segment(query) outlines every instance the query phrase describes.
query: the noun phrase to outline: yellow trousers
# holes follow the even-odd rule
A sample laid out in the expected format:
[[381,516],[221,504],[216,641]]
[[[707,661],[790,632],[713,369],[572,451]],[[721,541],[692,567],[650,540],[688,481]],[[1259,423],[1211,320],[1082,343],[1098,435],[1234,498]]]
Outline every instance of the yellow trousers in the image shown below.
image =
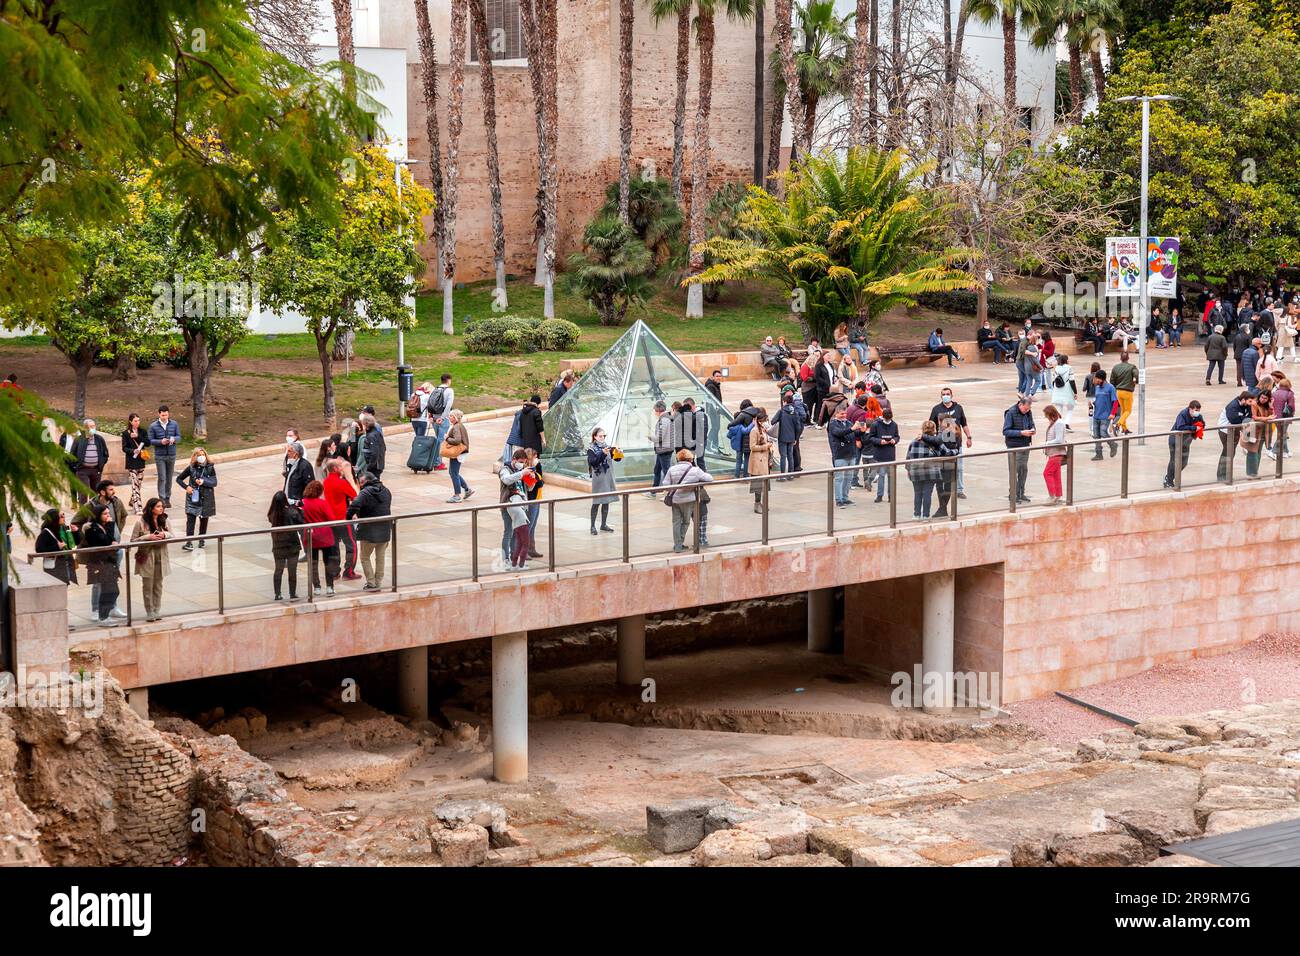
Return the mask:
[[1118,421],[1118,425],[1122,432],[1127,430],[1127,423],[1132,410],[1134,395],[1134,391],[1130,390],[1117,390],[1118,401],[1120,408],[1120,415]]

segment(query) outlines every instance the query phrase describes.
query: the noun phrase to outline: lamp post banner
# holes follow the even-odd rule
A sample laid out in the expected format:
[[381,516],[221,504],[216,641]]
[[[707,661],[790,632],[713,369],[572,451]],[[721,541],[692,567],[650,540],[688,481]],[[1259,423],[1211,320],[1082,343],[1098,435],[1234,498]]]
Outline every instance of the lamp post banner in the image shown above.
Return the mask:
[[1142,268],[1141,241],[1136,237],[1107,237],[1106,242],[1106,296],[1132,297],[1138,294]]
[[1147,240],[1148,295],[1152,298],[1171,298],[1176,295],[1177,273],[1180,251],[1180,240],[1175,237],[1152,237]]

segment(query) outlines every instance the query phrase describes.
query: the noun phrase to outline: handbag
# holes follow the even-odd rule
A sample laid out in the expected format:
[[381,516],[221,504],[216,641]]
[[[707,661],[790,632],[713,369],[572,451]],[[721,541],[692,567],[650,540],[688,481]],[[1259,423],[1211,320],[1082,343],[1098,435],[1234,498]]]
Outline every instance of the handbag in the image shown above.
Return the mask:
[[[669,507],[672,507],[674,503],[674,496],[677,489],[673,488],[666,493],[663,500],[665,505]],[[690,469],[688,468],[683,473],[681,477],[678,481],[673,484],[677,485],[682,484],[686,475],[688,474]]]
[[440,446],[438,454],[440,458],[452,459],[456,459],[466,452],[467,446],[456,444],[449,444],[444,440]]

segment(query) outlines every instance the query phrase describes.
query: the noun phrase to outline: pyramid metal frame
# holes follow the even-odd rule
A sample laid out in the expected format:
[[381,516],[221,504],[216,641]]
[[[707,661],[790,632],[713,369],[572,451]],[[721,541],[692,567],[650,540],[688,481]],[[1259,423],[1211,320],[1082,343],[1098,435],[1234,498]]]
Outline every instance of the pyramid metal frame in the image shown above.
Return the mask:
[[[637,359],[646,357],[650,395],[644,396],[646,419],[653,421],[653,404],[660,399],[668,403],[689,397],[706,410],[712,430],[716,421],[716,432],[710,435],[706,460],[711,471],[734,470],[735,454],[725,440],[725,430],[733,415],[642,320],[637,320],[579,379],[576,385],[543,416],[548,445],[542,456],[543,468],[553,473],[579,479],[587,479],[585,452],[593,426],[604,427],[609,443],[623,449],[624,460],[615,464],[616,480],[647,484],[653,477],[654,451],[646,436],[623,435]],[[617,386],[595,396],[588,394],[602,384],[601,366],[624,360]],[[661,386],[664,376],[655,374],[654,360],[666,358],[680,378],[672,393]],[[584,402],[596,400],[595,414],[584,414],[581,407]],[[604,421],[610,414],[609,402],[615,405],[612,425]]]

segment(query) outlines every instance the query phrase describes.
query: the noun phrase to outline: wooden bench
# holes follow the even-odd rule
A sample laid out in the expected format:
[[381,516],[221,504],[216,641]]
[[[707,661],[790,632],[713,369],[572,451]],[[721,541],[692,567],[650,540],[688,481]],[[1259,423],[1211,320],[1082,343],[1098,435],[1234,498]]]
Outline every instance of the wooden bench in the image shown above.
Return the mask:
[[943,353],[935,353],[930,351],[927,345],[906,343],[877,343],[873,345],[882,363],[890,361],[902,361],[909,364],[914,361],[934,361],[944,357]]

